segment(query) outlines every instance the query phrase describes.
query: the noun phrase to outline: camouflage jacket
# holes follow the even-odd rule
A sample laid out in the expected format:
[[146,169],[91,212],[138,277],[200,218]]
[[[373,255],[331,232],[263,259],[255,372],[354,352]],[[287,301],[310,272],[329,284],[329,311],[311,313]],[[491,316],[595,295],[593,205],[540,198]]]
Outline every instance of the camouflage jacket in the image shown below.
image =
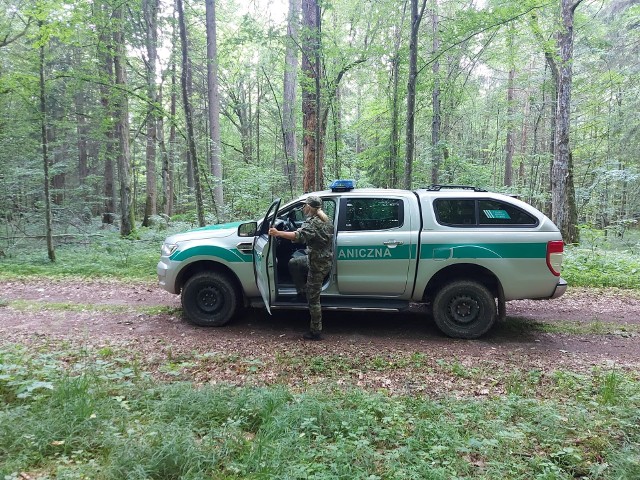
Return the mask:
[[330,220],[324,222],[317,216],[313,216],[305,222],[296,232],[296,243],[306,243],[309,256],[309,263],[317,265],[331,263],[333,254],[333,243],[334,227]]

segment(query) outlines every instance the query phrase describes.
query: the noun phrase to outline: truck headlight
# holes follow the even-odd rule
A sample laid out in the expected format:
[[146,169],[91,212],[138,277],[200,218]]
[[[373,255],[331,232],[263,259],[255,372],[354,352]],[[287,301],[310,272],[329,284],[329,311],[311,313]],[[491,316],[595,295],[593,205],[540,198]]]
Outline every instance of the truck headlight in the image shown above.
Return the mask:
[[177,244],[163,243],[162,247],[161,248],[161,252],[162,256],[166,256],[169,257],[177,248]]

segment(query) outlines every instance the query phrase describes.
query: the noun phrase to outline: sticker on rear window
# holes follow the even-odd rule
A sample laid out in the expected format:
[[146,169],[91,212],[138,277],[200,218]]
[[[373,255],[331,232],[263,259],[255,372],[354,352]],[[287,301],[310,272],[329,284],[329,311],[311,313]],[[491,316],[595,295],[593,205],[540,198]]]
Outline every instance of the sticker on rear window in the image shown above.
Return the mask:
[[511,219],[507,211],[503,210],[483,210],[484,215],[488,218],[493,219]]

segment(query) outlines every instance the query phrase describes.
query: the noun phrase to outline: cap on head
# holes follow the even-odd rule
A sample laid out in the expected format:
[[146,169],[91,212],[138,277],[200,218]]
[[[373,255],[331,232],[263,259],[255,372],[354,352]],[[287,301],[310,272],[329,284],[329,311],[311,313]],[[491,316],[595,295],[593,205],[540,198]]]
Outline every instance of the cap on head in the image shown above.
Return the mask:
[[322,204],[322,201],[320,197],[311,195],[313,196],[311,196],[307,197],[305,201],[306,204],[313,208],[321,208]]

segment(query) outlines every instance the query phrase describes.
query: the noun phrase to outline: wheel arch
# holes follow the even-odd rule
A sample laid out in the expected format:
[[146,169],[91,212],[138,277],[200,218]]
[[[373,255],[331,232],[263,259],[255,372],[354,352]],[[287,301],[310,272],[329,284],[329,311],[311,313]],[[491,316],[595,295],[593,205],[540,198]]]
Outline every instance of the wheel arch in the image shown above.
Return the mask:
[[199,260],[184,267],[179,273],[176,278],[175,287],[176,293],[181,293],[182,289],[187,281],[196,274],[203,272],[218,273],[223,275],[231,281],[239,294],[244,300],[245,293],[241,283],[235,272],[227,266],[218,262],[210,260]]
[[485,267],[476,264],[466,263],[458,263],[443,268],[433,275],[429,281],[423,293],[423,301],[427,303],[431,303],[434,297],[443,286],[453,281],[464,280],[469,280],[478,282],[484,285],[491,293],[496,298],[500,297],[502,286],[498,278],[492,271]]

